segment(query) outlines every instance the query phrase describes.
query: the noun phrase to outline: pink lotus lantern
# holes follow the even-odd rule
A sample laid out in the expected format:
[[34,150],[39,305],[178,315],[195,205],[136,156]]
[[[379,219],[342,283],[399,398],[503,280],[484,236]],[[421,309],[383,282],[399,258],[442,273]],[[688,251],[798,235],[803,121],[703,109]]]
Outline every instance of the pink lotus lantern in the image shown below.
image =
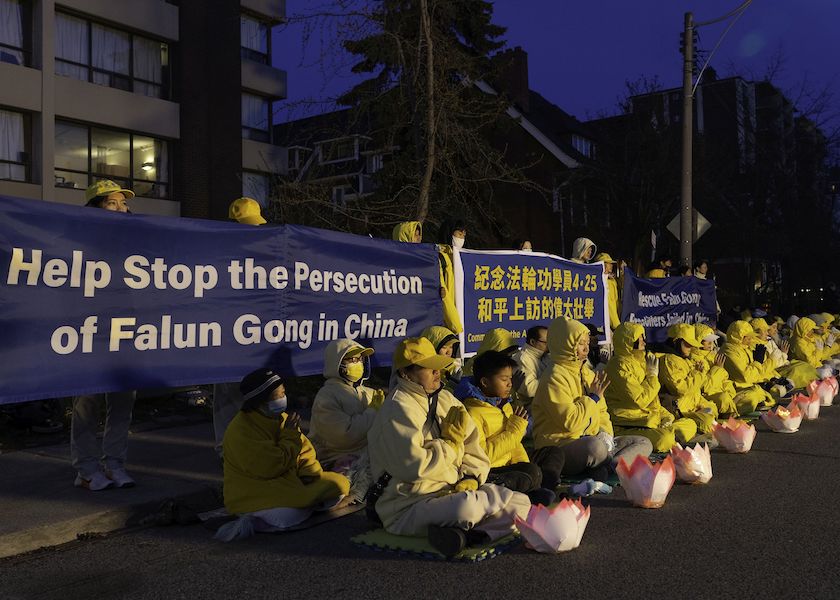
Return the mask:
[[818,398],[812,398],[803,394],[796,394],[788,406],[788,410],[792,410],[796,407],[802,415],[804,420],[814,420],[818,418],[820,410],[820,403]]
[[840,386],[836,377],[833,376],[826,379],[826,380],[833,391],[835,397],[837,396]]
[[836,379],[832,377],[828,379],[817,381],[808,386],[808,391],[811,392],[811,399],[816,398],[820,402],[821,406],[830,406],[832,405],[835,394]]
[[674,484],[676,476],[674,460],[668,455],[663,462],[652,464],[647,457],[638,455],[629,468],[623,458],[619,459],[616,472],[628,498],[634,506],[645,508],[659,508],[664,505],[667,496]]
[[762,414],[762,419],[774,432],[783,433],[793,433],[797,432],[802,421],[802,414],[796,407],[790,409],[780,406],[775,409]]
[[707,443],[702,446],[698,444],[693,447],[683,447],[678,444],[670,450],[670,455],[673,459],[676,470],[676,476],[680,481],[691,484],[706,484],[712,477],[711,454]]
[[579,499],[575,501],[564,499],[551,509],[541,505],[532,506],[526,520],[516,517],[515,523],[526,542],[527,547],[542,553],[555,553],[568,551],[578,547],[590,518],[590,507],[584,507]]
[[730,417],[726,422],[714,424],[713,434],[715,438],[728,453],[745,453],[749,452],[756,436],[756,432],[755,427],[737,419]]

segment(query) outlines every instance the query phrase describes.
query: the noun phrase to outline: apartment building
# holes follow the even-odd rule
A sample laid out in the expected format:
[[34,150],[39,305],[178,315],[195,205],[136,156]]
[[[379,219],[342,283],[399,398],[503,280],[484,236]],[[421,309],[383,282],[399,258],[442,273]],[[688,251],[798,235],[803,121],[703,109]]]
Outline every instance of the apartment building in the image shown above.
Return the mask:
[[284,0],[0,0],[0,194],[80,205],[84,203],[84,190],[94,179],[109,178],[132,188],[138,194],[131,207],[138,213],[225,219],[229,202],[244,193],[265,201],[270,174],[285,172],[286,151],[272,144],[272,103],[286,96],[286,72],[271,66],[271,28],[285,20]]

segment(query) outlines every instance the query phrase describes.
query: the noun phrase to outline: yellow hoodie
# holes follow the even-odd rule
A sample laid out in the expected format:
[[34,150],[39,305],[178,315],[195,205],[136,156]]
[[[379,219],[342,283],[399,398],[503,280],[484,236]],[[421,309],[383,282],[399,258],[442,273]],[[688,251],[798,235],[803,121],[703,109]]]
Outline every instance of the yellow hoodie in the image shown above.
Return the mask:
[[224,461],[224,504],[230,514],[239,514],[280,507],[295,508],[307,508],[347,494],[351,483],[343,475],[323,470],[316,457],[315,448],[299,430],[283,428],[287,416],[284,412],[279,418],[270,418],[256,411],[245,412],[239,411],[226,430],[223,441]]
[[611,382],[605,393],[607,405],[612,422],[617,426],[658,428],[661,421],[674,421],[674,416],[659,403],[660,383],[655,375],[646,375],[645,350],[636,350],[633,346],[644,334],[644,328],[640,325],[628,322],[620,324],[616,329],[613,336],[614,354],[607,364],[606,370]]
[[[734,400],[737,392],[726,369],[714,364],[719,350],[714,347],[709,351],[702,348],[696,348],[692,350],[690,357],[692,361],[705,361],[708,369],[701,391],[704,397],[714,403],[717,408],[719,414],[725,414],[738,412],[737,406]],[[707,325],[701,323],[694,326],[697,339],[701,341],[710,334],[714,334],[714,330]]]
[[759,404],[773,405],[775,402],[771,394],[757,385],[780,375],[773,368],[771,361],[760,363],[754,360],[752,350],[753,345],[750,340],[754,338],[754,331],[747,321],[738,320],[733,322],[727,330],[727,340],[722,350],[726,358],[725,367],[738,393],[735,400],[741,414],[755,411]]
[[581,338],[589,334],[589,330],[580,322],[562,317],[554,320],[549,327],[548,342],[552,363],[543,373],[532,406],[534,421],[535,447],[562,446],[585,435],[596,435],[601,429],[612,435],[613,430],[604,400],[596,402],[585,393],[594,378],[594,373],[584,365],[585,361],[577,358],[576,347]]
[[516,340],[508,330],[503,328],[495,328],[488,331],[482,341],[475,355],[466,362],[463,371],[464,375],[472,375],[473,362],[475,358],[488,351],[494,351],[503,352],[512,348],[518,348],[518,344]]
[[406,222],[398,223],[394,228],[392,232],[392,239],[395,241],[414,243],[414,234],[419,228],[422,232],[422,223],[418,221],[408,221]]
[[675,403],[679,413],[695,422],[699,432],[704,434],[710,432],[718,415],[718,410],[715,404],[702,396],[702,389],[705,382],[707,369],[705,361],[695,361],[673,353],[663,355],[660,361],[659,379],[665,392],[670,395],[675,397]]

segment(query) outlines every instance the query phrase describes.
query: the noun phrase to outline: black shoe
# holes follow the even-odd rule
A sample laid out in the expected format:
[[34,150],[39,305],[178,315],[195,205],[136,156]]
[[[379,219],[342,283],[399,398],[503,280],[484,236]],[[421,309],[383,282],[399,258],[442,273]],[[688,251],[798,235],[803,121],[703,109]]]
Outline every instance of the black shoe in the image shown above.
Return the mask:
[[533,506],[534,505],[540,504],[547,507],[554,503],[556,495],[552,490],[544,488],[538,488],[540,489],[533,490],[527,494]]
[[492,540],[487,532],[474,529],[470,529],[465,532],[466,540],[466,545],[469,547],[482,546],[490,544]]
[[454,557],[466,547],[466,535],[465,531],[456,527],[428,526],[428,540],[433,548],[448,558]]

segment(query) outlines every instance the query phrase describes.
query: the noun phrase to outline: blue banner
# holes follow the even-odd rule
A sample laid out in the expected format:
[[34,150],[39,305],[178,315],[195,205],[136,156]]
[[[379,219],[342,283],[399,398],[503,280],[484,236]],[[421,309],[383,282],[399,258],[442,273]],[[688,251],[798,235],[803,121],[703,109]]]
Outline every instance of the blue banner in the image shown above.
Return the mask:
[[464,329],[462,341],[463,355],[468,356],[476,352],[487,331],[494,328],[506,328],[523,344],[526,330],[535,325],[548,325],[552,319],[562,316],[604,328],[609,336],[607,309],[606,290],[602,263],[580,264],[550,254],[512,251],[485,251],[463,250],[456,254],[457,301]]
[[648,342],[664,342],[667,338],[667,328],[676,323],[714,323],[717,319],[715,285],[713,281],[702,280],[695,277],[678,277],[651,279],[639,278],[629,269],[625,269],[621,322],[627,321],[644,325]]
[[109,391],[235,381],[256,368],[268,366],[287,376],[322,373],[324,347],[330,340],[348,336],[374,348],[373,366],[389,366],[396,343],[403,337],[419,335],[425,327],[442,322],[437,251],[433,245],[402,243],[299,226],[247,226],[230,222],[134,215],[44,202],[0,197],[0,403]]

